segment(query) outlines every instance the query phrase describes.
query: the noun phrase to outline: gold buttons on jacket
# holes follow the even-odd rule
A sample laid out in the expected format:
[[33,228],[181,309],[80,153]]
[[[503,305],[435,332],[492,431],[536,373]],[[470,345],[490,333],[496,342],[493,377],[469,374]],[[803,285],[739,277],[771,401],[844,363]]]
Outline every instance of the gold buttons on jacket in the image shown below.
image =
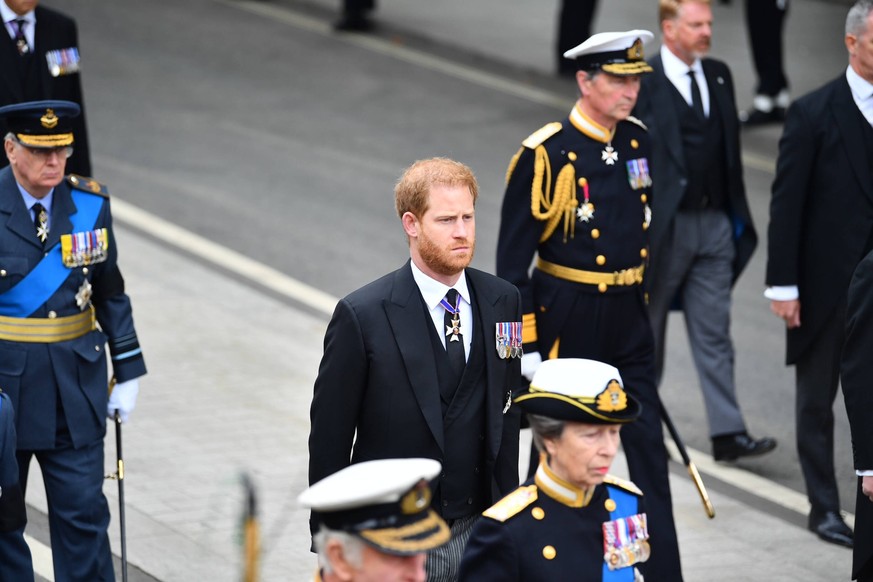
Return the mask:
[[616,503],[613,499],[609,498],[604,502],[604,506],[607,511],[611,512],[615,510],[616,508]]
[[545,559],[550,560],[554,559],[556,556],[556,551],[554,547],[550,545],[548,545],[543,548],[542,552]]
[[587,179],[584,177],[580,177],[578,180],[578,184],[579,186],[584,188],[587,184]]
[[602,293],[606,292],[607,288],[608,287],[606,283],[599,283],[598,285],[598,289],[600,293]]
[[577,157],[577,155],[573,152],[569,152],[568,155],[568,159],[571,161],[576,161]]
[[6,277],[7,275],[7,271],[4,269],[0,269],[0,277]]
[[644,192],[642,195],[641,193],[640,199],[642,203],[646,203],[647,201],[647,196]]
[[537,520],[541,520],[544,518],[545,514],[544,510],[539,507],[535,507],[531,510],[531,514],[533,518]]
[[631,139],[630,144],[633,149],[637,149],[639,146],[639,142],[635,139]]
[[591,236],[593,239],[597,239],[600,237],[600,233],[599,229],[595,229],[597,228],[591,230]]
[[646,258],[647,256],[647,249],[644,248],[640,250],[640,255],[642,258]]
[[601,266],[605,264],[606,262],[606,257],[603,255],[598,255],[595,260],[596,264]]
[[649,228],[649,224],[646,222],[644,222],[642,226],[643,230],[647,230]]

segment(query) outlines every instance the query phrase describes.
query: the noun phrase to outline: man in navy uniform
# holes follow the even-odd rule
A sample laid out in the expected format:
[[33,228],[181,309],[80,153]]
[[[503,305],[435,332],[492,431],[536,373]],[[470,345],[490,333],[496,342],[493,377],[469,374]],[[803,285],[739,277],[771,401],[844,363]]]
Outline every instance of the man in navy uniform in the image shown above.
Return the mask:
[[562,358],[545,361],[537,370],[528,390],[515,396],[514,401],[528,416],[535,445],[541,453],[541,460],[534,477],[486,511],[472,533],[461,567],[460,582],[526,582],[570,580],[633,582],[638,577],[637,566],[649,559],[651,552],[642,492],[635,485],[609,475],[608,470],[618,450],[620,429],[640,415],[640,403],[624,390],[618,369],[605,363],[584,359]]
[[[646,310],[642,284],[648,254],[647,231],[650,221],[650,141],[643,123],[629,116],[637,100],[642,75],[653,70],[644,60],[643,44],[654,37],[648,30],[596,34],[564,55],[577,63],[576,81],[581,95],[566,120],[548,124],[528,137],[509,165],[497,251],[497,275],[518,286],[522,296],[524,347],[522,374],[529,380],[542,360],[556,358],[588,358],[609,362],[619,369],[629,391],[643,404],[641,419],[621,432],[631,477],[647,495],[651,530],[654,538],[653,557],[642,572],[653,580],[682,581],[660,414],[660,402],[655,383],[653,337]],[[535,268],[529,272],[535,255]]]
[[313,541],[320,561],[317,582],[424,582],[426,578],[425,566],[428,551],[444,545],[450,538],[449,526],[431,507],[432,492],[429,483],[440,473],[441,465],[437,460],[422,458],[399,458],[366,461],[349,466],[312,485],[298,497],[299,504],[313,510],[321,523]]
[[[3,143],[10,165],[0,171],[0,343],[0,383],[16,410],[17,456],[22,487],[26,486],[31,459],[37,457],[46,487],[55,581],[114,580],[107,528],[111,517],[102,489],[104,469],[103,444],[107,415],[119,414],[124,423],[135,406],[139,376],[147,373],[133,323],[131,307],[120,271],[108,196],[104,187],[93,180],[63,173],[73,145],[71,120],[80,112],[77,104],[65,101],[37,101],[1,107],[0,114],[9,129]],[[107,343],[117,386],[108,394]]]
[[19,482],[19,474],[15,446],[16,442],[14,422],[14,412],[9,398],[0,388],[0,536],[0,580],[33,581],[33,570],[30,552],[23,536],[23,530],[26,523],[26,513],[23,495]]

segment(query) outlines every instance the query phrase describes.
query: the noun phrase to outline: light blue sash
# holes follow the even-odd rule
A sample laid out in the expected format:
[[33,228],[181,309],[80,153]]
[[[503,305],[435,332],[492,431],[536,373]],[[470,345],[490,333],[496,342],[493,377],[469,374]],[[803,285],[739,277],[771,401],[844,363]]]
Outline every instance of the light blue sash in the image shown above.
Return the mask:
[[[637,510],[638,504],[635,496],[619,488],[607,485],[609,496],[616,504],[616,508],[610,512],[610,520],[616,520],[634,515],[638,512]],[[633,582],[634,578],[634,567],[626,567],[611,571],[605,561],[602,570],[602,582]]]
[[[4,293],[0,294],[0,315],[24,318],[29,316],[51,298],[69,276],[71,270],[63,265],[60,242],[53,246],[39,263],[16,285]],[[79,232],[93,229],[103,203],[103,197],[74,189],[70,191],[78,212],[71,216],[72,232]]]

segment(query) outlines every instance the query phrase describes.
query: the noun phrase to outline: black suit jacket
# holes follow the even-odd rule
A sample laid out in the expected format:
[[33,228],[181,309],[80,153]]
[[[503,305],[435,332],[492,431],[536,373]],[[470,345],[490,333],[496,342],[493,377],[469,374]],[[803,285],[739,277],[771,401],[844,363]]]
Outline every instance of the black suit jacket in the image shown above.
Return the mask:
[[853,271],[870,247],[873,224],[873,152],[866,149],[863,131],[865,121],[854,102],[844,74],[833,81],[794,102],[788,111],[783,134],[780,140],[776,175],[772,188],[768,242],[767,286],[798,285],[801,304],[801,326],[787,331],[787,363],[792,364],[804,353],[835,308],[843,303]]
[[[354,292],[339,302],[325,335],[323,356],[315,384],[311,412],[309,481],[314,483],[354,462],[385,458],[426,457],[441,460],[452,453],[444,448],[442,415],[436,367],[428,326],[432,324],[424,312],[420,294],[408,263],[401,268]],[[473,298],[476,321],[483,323],[473,332],[485,334],[486,356],[485,372],[486,408],[486,476],[491,480],[491,503],[516,488],[518,481],[518,436],[520,415],[514,407],[504,415],[504,406],[511,390],[520,385],[520,359],[500,359],[491,342],[497,322],[521,321],[519,292],[516,288],[501,279],[468,267],[466,274]]]
[[[19,56],[16,46],[4,28],[0,34],[0,106],[34,100],[54,99],[71,101],[80,105],[82,112],[73,122],[74,140],[74,154],[67,162],[67,172],[88,176],[92,176],[84,106],[79,72],[53,77],[49,70],[46,59],[46,52],[78,47],[77,27],[74,20],[59,12],[39,5],[34,10],[36,21],[33,54],[38,72],[38,84],[24,86],[19,73]],[[5,155],[0,155],[0,168],[9,165]],[[5,127],[0,121],[0,128],[5,135]]]
[[[671,93],[675,89],[665,74],[661,57],[657,55],[649,62],[655,72],[642,78],[642,86],[634,114],[647,125],[652,143],[651,173],[653,178],[652,199],[652,220],[649,232],[651,252],[650,270],[653,274],[658,271],[663,247],[671,230],[687,185],[687,176],[678,116]],[[724,130],[726,155],[724,161],[727,179],[728,211],[734,228],[735,258],[732,278],[736,281],[752,255],[757,243],[757,237],[749,208],[742,174],[739,129],[732,76],[726,64],[715,59],[703,59],[702,64],[711,100],[716,102]]]
[[[858,470],[873,470],[873,423],[870,419],[870,412],[873,408],[873,319],[873,251],[859,263],[850,283],[848,293],[846,337],[841,374],[842,388],[851,429],[854,460],[854,467]],[[855,539],[853,563],[853,580],[867,566],[873,572],[873,502],[859,491],[856,503]]]

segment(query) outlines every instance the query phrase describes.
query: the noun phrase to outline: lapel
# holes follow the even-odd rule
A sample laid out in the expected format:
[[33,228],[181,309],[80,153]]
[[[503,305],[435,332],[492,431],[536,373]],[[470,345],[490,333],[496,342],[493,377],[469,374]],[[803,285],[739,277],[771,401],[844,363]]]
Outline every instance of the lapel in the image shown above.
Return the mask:
[[480,277],[479,271],[469,268],[466,271],[467,280],[472,292],[477,319],[480,329],[476,332],[481,334],[484,345],[485,369],[485,402],[488,437],[488,453],[491,460],[495,460],[501,444],[503,416],[504,396],[501,386],[505,386],[506,363],[495,356],[494,332],[499,315],[507,312],[504,306],[505,296],[492,293],[485,277]]
[[[730,141],[737,132],[737,126],[738,122],[727,82],[724,76],[716,71],[713,61],[706,59],[701,61],[710,97],[710,114],[712,114],[713,102],[721,120],[726,142]],[[738,165],[740,161],[734,154],[738,152],[738,148],[732,147],[726,147],[727,157],[726,161],[729,168]]]
[[19,56],[17,50],[13,41],[9,35],[4,23],[2,31],[0,31],[0,36],[4,37],[0,42],[0,79],[2,79],[2,85],[8,93],[7,98],[9,98],[11,103],[23,101],[24,97],[23,90],[19,76],[20,67],[18,62]]
[[682,176],[686,173],[678,115],[673,104],[673,97],[670,93],[675,90],[672,84],[665,75],[661,58],[659,54],[654,57],[650,63],[654,71],[650,85],[651,91],[651,117],[649,121],[653,122],[662,141],[666,146],[667,151]]
[[408,381],[417,400],[430,430],[441,450],[445,451],[442,416],[436,366],[432,353],[433,349],[429,334],[430,330],[422,326],[431,324],[424,316],[419,291],[413,278],[409,262],[400,269],[395,271],[390,298],[384,304],[386,315],[408,375]]
[[873,171],[870,160],[873,156],[873,152],[867,152],[861,123],[857,105],[854,101],[846,78],[842,75],[836,84],[830,106],[838,131],[843,139],[846,155],[853,170],[858,183],[866,195],[873,201]]
[[0,191],[2,195],[0,199],[0,212],[9,216],[6,222],[5,227],[26,242],[37,248],[43,248],[36,236],[35,226],[20,194],[12,170],[8,166],[0,171]]
[[49,20],[40,6],[35,7],[35,13],[37,20],[37,24],[35,28],[34,45],[34,56],[37,60],[36,64],[42,88],[44,89],[44,99],[51,99],[55,97],[52,94],[53,83],[45,55],[52,45],[52,31],[47,21]]

